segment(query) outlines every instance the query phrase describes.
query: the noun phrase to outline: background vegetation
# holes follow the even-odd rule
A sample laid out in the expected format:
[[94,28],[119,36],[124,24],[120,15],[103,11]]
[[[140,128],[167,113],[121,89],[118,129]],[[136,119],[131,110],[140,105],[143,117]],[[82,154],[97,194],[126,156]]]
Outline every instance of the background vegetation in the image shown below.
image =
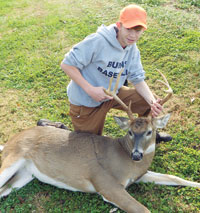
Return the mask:
[[[65,54],[73,45],[81,40],[87,35],[96,31],[97,27],[103,23],[107,25],[116,22],[121,8],[134,1],[128,0],[9,0],[0,0],[0,7],[0,144],[4,144],[13,134],[34,125],[38,119],[45,118],[63,122],[71,128],[71,122],[68,115],[69,105],[66,94],[66,87],[69,82],[68,77],[60,70],[60,64]],[[138,43],[141,52],[143,64],[149,85],[155,93],[162,96],[160,85],[156,84],[156,79],[161,77],[154,70],[159,69],[166,75],[175,93],[173,99],[166,105],[166,111],[174,112],[166,130],[173,136],[173,141],[157,146],[156,156],[151,167],[153,171],[177,175],[183,178],[200,182],[200,72],[200,0],[134,0],[148,11],[148,29]],[[115,207],[106,203],[97,195],[75,192],[71,192],[53,187],[34,180],[19,191],[15,191],[6,198],[0,200],[0,212],[90,212],[95,213],[108,212]],[[152,184],[138,184],[130,186],[128,190],[135,198],[146,206],[153,212],[189,212],[200,212],[200,190],[187,187],[179,187],[159,186]],[[116,111],[111,111],[107,117],[104,134],[114,137],[126,134],[119,130],[112,118],[112,114],[124,114]]]

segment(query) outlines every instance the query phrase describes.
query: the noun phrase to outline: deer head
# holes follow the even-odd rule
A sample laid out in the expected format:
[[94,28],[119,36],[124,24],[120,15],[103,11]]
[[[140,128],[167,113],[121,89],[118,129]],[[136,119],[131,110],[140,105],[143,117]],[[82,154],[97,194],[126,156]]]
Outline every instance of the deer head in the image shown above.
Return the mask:
[[[128,118],[120,117],[114,117],[115,120],[120,127],[121,128],[125,130],[128,130],[126,137],[126,144],[129,148],[129,151],[131,155],[132,160],[136,161],[140,161],[143,157],[144,153],[149,153],[148,149],[151,149],[148,147],[154,147],[155,150],[156,129],[159,128],[164,128],[166,125],[170,117],[170,113],[163,116],[156,118],[151,116],[151,112],[148,117],[141,117],[135,118],[131,110],[131,102],[130,102],[128,107],[116,94],[116,92],[118,85],[120,77],[123,71],[123,69],[122,69],[119,74],[116,83],[115,87],[113,91],[111,91],[111,86],[113,78],[112,77],[109,84],[109,88],[104,91],[109,95],[113,97],[124,109],[127,112]],[[161,105],[162,105],[169,100],[173,93],[173,92],[167,80],[163,74],[159,71],[164,80],[164,82],[159,80],[161,83],[168,87],[167,93],[168,93],[161,101]]]

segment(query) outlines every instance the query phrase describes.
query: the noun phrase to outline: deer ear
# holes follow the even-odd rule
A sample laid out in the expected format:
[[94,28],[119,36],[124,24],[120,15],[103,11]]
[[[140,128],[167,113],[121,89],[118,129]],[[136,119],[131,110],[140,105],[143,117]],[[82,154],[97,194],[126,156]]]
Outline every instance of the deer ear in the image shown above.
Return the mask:
[[155,118],[154,117],[153,121],[155,125],[156,128],[164,128],[166,125],[171,115],[172,114],[167,114],[161,117]]
[[129,119],[124,117],[118,117],[114,116],[114,119],[118,125],[119,125],[121,129],[125,130],[129,128]]

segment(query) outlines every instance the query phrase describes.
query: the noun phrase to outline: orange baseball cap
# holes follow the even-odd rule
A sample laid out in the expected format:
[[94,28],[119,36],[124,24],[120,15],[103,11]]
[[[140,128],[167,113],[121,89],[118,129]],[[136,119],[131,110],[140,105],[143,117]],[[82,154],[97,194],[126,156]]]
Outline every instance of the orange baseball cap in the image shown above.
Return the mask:
[[147,29],[147,25],[146,21],[147,15],[146,11],[141,7],[133,4],[127,6],[121,10],[119,20],[123,25],[126,28],[131,28],[136,26],[140,26],[144,27],[145,31]]

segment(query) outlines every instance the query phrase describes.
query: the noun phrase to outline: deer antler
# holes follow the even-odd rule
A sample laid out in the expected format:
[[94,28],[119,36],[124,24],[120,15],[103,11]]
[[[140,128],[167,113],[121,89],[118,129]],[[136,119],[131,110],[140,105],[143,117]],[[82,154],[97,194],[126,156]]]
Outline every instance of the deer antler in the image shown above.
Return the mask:
[[134,120],[134,117],[131,110],[131,100],[128,107],[116,94],[116,90],[117,90],[120,78],[123,71],[123,69],[119,72],[115,86],[113,91],[111,91],[111,87],[113,79],[113,75],[110,80],[108,89],[106,90],[105,88],[104,91],[105,93],[110,96],[114,98],[114,100],[116,100],[123,108],[127,113],[130,119],[130,120]]
[[[112,78],[110,80],[108,90],[104,89],[104,92],[108,95],[114,98],[123,108],[127,113],[131,121],[135,119],[132,113],[131,108],[131,100],[128,107],[116,94],[116,90],[117,90],[120,78],[123,71],[123,69],[119,72],[115,86],[113,91],[111,91],[111,87],[113,79],[113,75]],[[161,75],[165,81],[157,80],[158,81],[166,86],[169,89],[164,91],[168,93],[160,102],[161,106],[162,105],[168,101],[171,97],[173,93],[173,91],[168,82],[166,78],[163,73],[162,73],[158,70],[157,70]]]
[[169,89],[164,91],[167,93],[168,93],[160,102],[161,106],[162,105],[168,101],[171,97],[173,95],[173,91],[168,82],[166,78],[162,72],[158,70],[157,70],[163,78],[164,80],[164,82],[160,80],[156,80],[166,86],[166,87]]

